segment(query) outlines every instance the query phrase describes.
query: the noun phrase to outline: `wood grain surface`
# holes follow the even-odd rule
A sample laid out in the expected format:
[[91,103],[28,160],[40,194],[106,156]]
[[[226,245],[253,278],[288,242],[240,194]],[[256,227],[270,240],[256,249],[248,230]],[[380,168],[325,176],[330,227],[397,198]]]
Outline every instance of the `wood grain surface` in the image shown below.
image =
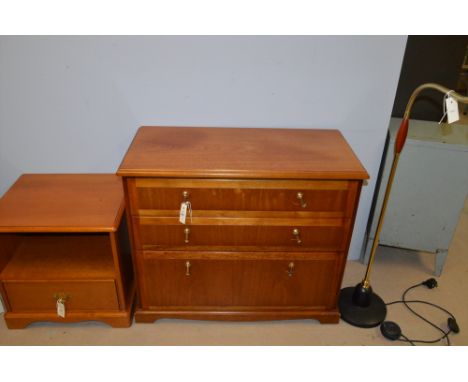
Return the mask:
[[47,235],[29,235],[17,236],[22,242],[1,274],[1,280],[56,280],[114,278],[114,268],[109,237],[104,234],[89,235],[91,234],[59,235],[46,234]]
[[[335,270],[337,256],[332,258],[317,260],[190,260],[190,276],[186,274],[186,259],[182,258],[178,260],[149,260],[145,265],[145,271],[143,276],[148,286],[148,307],[203,306],[306,306],[318,308],[331,308],[334,302],[334,290],[328,288],[330,276]],[[290,263],[294,265],[290,276],[289,271]]]
[[11,187],[0,200],[0,232],[111,232],[116,230],[124,209],[124,199],[122,186],[118,176],[111,174],[23,174]]
[[309,179],[367,179],[368,174],[346,141],[338,130],[300,129],[223,128],[143,126],[139,129],[117,172],[120,176],[131,176],[223,178]]
[[97,311],[118,310],[119,308],[114,280],[89,280],[85,281],[49,281],[45,282],[35,281],[8,281],[3,284],[6,291],[12,311],[17,312],[27,311],[38,312],[45,311],[52,312],[56,312],[56,294],[65,295],[66,299],[65,305],[68,312],[87,311]]

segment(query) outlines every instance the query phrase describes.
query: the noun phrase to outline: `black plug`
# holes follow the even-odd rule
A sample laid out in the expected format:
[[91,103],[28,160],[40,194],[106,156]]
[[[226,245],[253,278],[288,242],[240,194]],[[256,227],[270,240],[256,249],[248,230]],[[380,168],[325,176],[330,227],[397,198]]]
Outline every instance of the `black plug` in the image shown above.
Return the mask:
[[448,326],[451,330],[451,331],[455,333],[459,333],[460,330],[458,325],[456,319],[452,317],[449,317],[448,320]]
[[427,288],[432,289],[438,286],[437,280],[433,278],[430,278],[423,282],[422,283],[423,286],[424,284]]

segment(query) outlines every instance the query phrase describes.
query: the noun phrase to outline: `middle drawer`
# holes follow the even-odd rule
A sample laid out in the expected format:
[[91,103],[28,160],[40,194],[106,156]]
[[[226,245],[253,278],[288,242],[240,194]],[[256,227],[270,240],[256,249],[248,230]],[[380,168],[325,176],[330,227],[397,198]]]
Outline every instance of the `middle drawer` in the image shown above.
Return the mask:
[[349,225],[349,219],[299,219],[287,221],[282,219],[265,219],[260,223],[255,218],[250,221],[246,219],[203,219],[204,224],[186,225],[179,224],[176,219],[164,218],[142,218],[134,217],[134,223],[139,233],[136,237],[136,245],[138,249],[147,250],[159,250],[163,249],[172,250],[217,250],[230,249],[256,251],[283,249],[281,250],[308,251],[342,251],[346,242]]

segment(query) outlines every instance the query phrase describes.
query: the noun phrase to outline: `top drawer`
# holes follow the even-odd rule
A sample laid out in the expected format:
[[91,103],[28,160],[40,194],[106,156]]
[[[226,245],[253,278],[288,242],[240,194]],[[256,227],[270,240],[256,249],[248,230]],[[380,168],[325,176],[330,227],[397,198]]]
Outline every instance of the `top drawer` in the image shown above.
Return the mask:
[[130,198],[130,210],[133,215],[152,215],[152,210],[177,211],[184,200],[190,201],[193,212],[205,210],[224,211],[289,211],[322,213],[348,217],[352,215],[358,188],[359,181],[315,181],[285,180],[223,180],[187,179],[131,178],[127,178],[128,190]]

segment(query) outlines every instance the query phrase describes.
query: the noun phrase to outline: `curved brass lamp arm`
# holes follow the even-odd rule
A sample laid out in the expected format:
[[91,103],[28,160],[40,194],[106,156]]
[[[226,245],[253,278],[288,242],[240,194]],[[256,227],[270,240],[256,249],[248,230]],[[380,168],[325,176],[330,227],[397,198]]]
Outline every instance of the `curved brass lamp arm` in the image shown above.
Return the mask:
[[405,143],[408,130],[409,121],[412,108],[415,101],[421,92],[426,89],[431,89],[436,90],[444,94],[448,94],[450,91],[450,96],[458,102],[465,104],[468,104],[468,96],[463,96],[458,93],[443,86],[435,83],[427,83],[421,85],[414,90],[411,95],[408,101],[404,114],[402,122],[398,131],[397,136],[395,142],[395,155],[401,152]]
[[386,187],[384,199],[377,226],[376,232],[364,278],[361,285],[365,288],[370,288],[369,278],[377,247],[379,243],[379,239],[387,206],[400,154],[405,144],[408,130],[411,111],[414,103],[416,99],[423,90],[428,89],[436,90],[444,94],[450,93],[450,97],[463,104],[468,104],[468,96],[463,96],[441,85],[434,83],[427,83],[421,85],[414,90],[408,101],[402,121],[395,140],[394,156],[388,182]]
[[468,96],[463,96],[458,93],[443,86],[435,83],[427,83],[421,85],[414,90],[409,99],[406,107],[403,119],[409,119],[412,108],[414,103],[416,99],[423,90],[427,89],[431,89],[436,90],[444,94],[450,93],[450,97],[461,103],[468,104]]

